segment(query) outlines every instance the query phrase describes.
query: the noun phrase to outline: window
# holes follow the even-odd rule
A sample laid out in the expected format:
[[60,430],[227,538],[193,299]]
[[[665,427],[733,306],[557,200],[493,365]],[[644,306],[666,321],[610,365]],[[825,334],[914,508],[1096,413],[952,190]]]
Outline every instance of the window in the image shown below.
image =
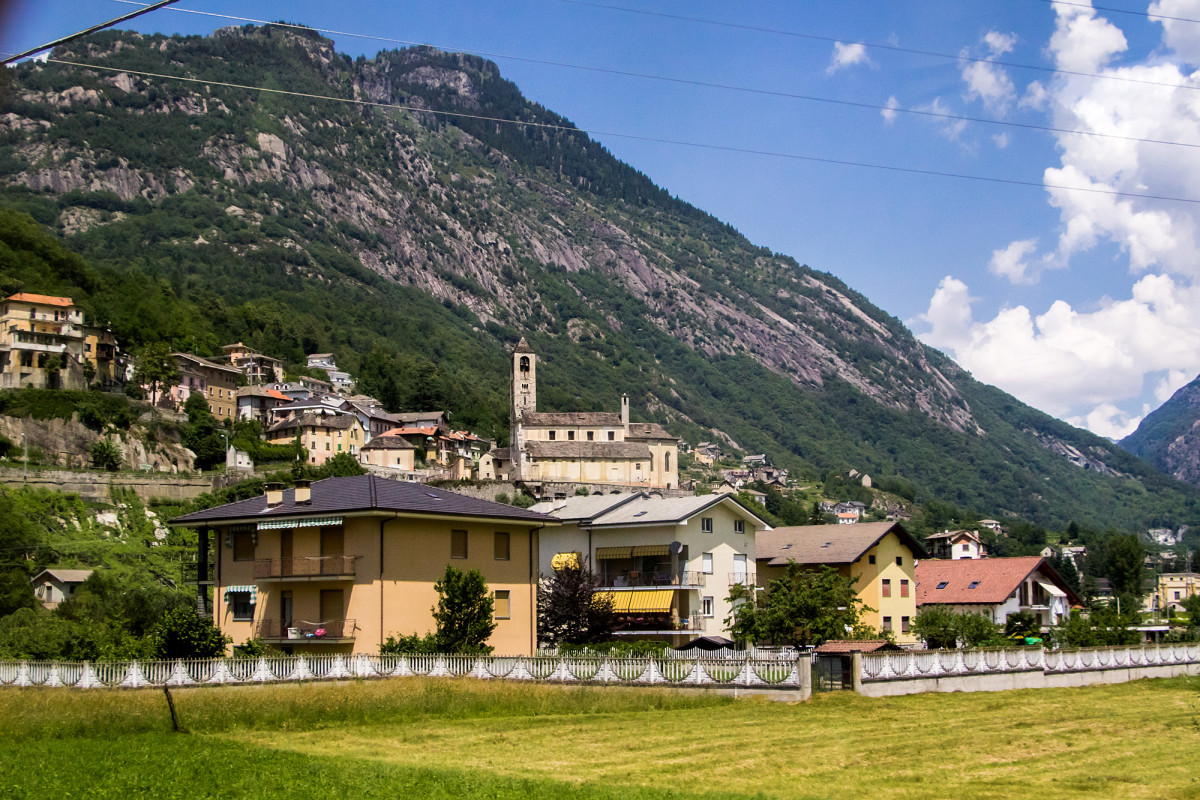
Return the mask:
[[494,592],[494,619],[509,619],[511,616],[510,599],[510,590],[498,590]]
[[495,560],[504,560],[506,561],[510,559],[510,534],[507,532],[495,532],[494,537],[494,556]]
[[702,598],[702,617],[711,618],[715,616],[714,607],[714,598],[710,596],[706,596]]
[[572,442],[575,438],[575,432],[573,431],[568,431],[567,434],[567,439]]
[[745,524],[744,520],[739,519],[734,521],[733,526],[733,532],[737,534],[745,534]]
[[669,472],[671,469],[671,456],[670,452],[664,453],[664,466],[663,468],[665,472]]
[[908,633],[910,630],[910,616],[902,616],[901,621],[901,633]]
[[244,532],[235,533],[233,539],[233,561],[254,561],[255,551],[254,533],[248,531]]
[[968,589],[976,589],[981,581],[976,580],[978,581],[973,581],[969,583]]
[[890,579],[883,579],[881,582],[881,596],[886,598],[887,597],[891,597],[891,583]]
[[1179,598],[1180,600],[1180,591],[1176,590],[1175,592],[1174,590],[1174,599],[1178,600]]
[[969,550],[969,544],[965,543],[961,545],[961,551],[964,552],[968,552]]
[[903,598],[909,597],[909,582],[906,578],[900,581],[900,596]]
[[555,441],[556,439],[556,431],[550,431],[549,430],[548,435],[550,441]]
[[897,566],[903,566],[903,557],[901,556],[897,556],[895,560]]
[[456,559],[466,559],[468,556],[468,534],[466,530],[451,530],[451,558]]
[[891,616],[884,616],[882,619],[882,629],[889,631],[893,629]]
[[589,441],[593,441],[594,439],[594,432],[592,431],[587,431],[586,436],[587,440]]
[[707,533],[713,532],[713,519],[710,517],[701,517],[701,531]]
[[868,558],[868,563],[872,565],[876,564],[876,556],[874,555],[869,555]]
[[233,592],[229,594],[230,606],[232,610],[232,615],[234,620],[252,620],[254,610],[250,592]]
[[948,585],[948,581],[941,581],[936,585],[936,589],[943,589]]
[[713,553],[704,553],[702,556],[702,572],[705,574],[713,574]]
[[609,441],[614,441],[615,439],[615,432],[613,431],[608,431],[607,433],[607,437]]

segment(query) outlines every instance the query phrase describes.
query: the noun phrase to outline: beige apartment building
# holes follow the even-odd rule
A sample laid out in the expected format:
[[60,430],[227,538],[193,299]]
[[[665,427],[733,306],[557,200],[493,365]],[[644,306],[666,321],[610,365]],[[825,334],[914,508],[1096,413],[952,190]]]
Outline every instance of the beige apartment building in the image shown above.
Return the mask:
[[86,364],[90,364],[94,373],[93,380],[105,387],[124,379],[116,373],[117,349],[115,336],[105,329],[85,324],[83,310],[69,298],[21,292],[7,297],[0,308],[0,388],[55,388],[86,389]]
[[201,357],[186,353],[172,353],[180,377],[177,384],[165,388],[159,403],[180,410],[192,394],[200,394],[205,398],[211,412],[218,420],[235,419],[237,412],[237,394],[240,371],[234,367],[217,363]]
[[481,572],[493,597],[496,628],[488,642],[498,655],[526,655],[536,650],[536,602],[538,538],[542,529],[559,524],[553,517],[415,484],[368,475],[299,483],[291,490],[273,487],[258,497],[188,514],[170,521],[170,525],[196,528],[199,533],[200,598],[212,587],[213,621],[238,644],[255,636],[290,653],[376,653],[389,636],[429,633],[436,629],[431,610],[439,600],[434,586],[449,565]]

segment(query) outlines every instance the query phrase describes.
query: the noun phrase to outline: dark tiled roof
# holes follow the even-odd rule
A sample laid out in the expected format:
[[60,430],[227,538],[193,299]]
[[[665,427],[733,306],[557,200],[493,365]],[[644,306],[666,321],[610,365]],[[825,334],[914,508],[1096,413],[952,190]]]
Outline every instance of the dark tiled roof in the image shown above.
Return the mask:
[[517,353],[533,353],[534,351],[528,343],[525,337],[522,337],[512,352]]
[[620,427],[622,423],[620,414],[612,412],[525,412],[521,417],[521,422],[528,426],[549,426],[553,425],[568,426],[599,426]]
[[274,424],[267,429],[271,433],[295,428],[312,427],[345,430],[353,427],[359,422],[355,416],[348,414],[302,414]]
[[772,566],[782,566],[791,561],[801,564],[847,564],[853,562],[888,534],[894,532],[918,559],[926,555],[923,547],[899,523],[891,522],[781,527],[770,531],[760,531],[756,536],[756,561],[766,561]]
[[416,448],[409,442],[399,435],[393,434],[382,434],[372,438],[370,442],[363,446],[362,450],[415,450]]
[[511,461],[510,448],[504,447],[506,448],[497,448],[491,453],[496,460],[505,461]]
[[555,459],[576,459],[583,458],[606,459],[641,459],[648,460],[651,456],[650,450],[644,443],[591,441],[544,441],[536,440],[526,442],[524,448],[527,454],[533,457]]
[[626,441],[643,440],[662,440],[677,441],[677,437],[673,436],[660,425],[655,423],[630,423],[628,431],[626,435]]
[[311,503],[297,506],[294,501],[294,490],[285,490],[282,504],[268,510],[265,495],[183,515],[171,520],[170,524],[187,525],[259,518],[267,519],[373,510],[454,516],[463,516],[557,524],[554,518],[524,509],[474,498],[414,483],[390,480],[372,475],[330,478],[311,483]]

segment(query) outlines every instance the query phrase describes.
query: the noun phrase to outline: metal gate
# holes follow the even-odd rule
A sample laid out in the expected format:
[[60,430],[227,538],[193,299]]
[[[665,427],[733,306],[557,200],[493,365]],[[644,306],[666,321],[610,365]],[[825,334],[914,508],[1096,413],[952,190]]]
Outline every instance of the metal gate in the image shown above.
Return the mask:
[[836,654],[814,654],[812,661],[812,686],[813,692],[823,692],[853,689],[852,663],[852,656]]

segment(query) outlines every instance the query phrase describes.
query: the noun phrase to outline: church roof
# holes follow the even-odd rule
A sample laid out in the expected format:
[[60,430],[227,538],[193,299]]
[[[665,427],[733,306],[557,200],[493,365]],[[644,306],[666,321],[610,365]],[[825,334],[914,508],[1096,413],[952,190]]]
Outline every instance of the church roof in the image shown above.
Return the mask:
[[513,353],[534,353],[533,349],[529,345],[525,337],[523,335],[514,349]]
[[526,426],[550,426],[554,425],[567,426],[603,426],[618,427],[622,425],[620,414],[612,412],[536,412],[526,411],[521,416],[521,423]]
[[651,440],[664,440],[675,441],[678,439],[667,431],[667,430],[657,423],[630,423],[625,439],[628,441]]
[[582,458],[601,459],[650,459],[651,455],[649,448],[643,443],[595,441],[543,441],[535,440],[525,442],[524,449],[528,455],[536,458],[559,459],[578,459]]

